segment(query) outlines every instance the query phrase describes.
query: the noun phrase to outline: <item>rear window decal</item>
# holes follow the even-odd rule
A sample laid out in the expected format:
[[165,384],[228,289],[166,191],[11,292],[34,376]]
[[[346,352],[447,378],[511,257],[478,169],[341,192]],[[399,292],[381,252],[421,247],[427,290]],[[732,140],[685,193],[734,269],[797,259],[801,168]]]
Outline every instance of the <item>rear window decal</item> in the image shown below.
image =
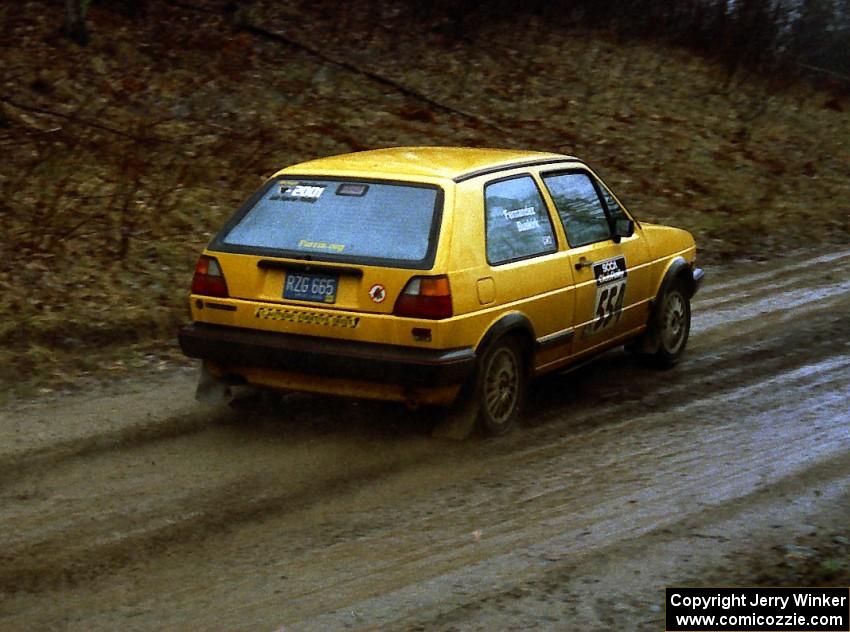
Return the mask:
[[323,250],[340,253],[344,251],[346,246],[344,244],[330,243],[322,241],[315,241],[304,239],[300,239],[298,243],[299,247],[303,248]]
[[279,184],[279,193],[270,197],[271,200],[288,201],[313,202],[319,199],[325,190],[326,186],[320,184],[310,183],[303,183],[287,181],[281,181]]

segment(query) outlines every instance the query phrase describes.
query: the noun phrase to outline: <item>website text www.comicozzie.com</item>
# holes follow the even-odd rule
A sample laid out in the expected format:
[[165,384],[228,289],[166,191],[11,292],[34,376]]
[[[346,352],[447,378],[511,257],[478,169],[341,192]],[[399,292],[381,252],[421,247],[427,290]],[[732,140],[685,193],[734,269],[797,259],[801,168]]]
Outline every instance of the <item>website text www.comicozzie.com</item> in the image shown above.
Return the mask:
[[666,588],[665,629],[669,632],[696,632],[751,631],[850,632],[850,588],[781,588],[777,587],[745,588],[683,588]]
[[814,615],[806,616],[795,613],[784,615],[761,615],[753,613],[748,615],[679,615],[675,617],[677,625],[683,630],[702,629],[707,626],[713,629],[739,629],[739,626],[784,627],[791,629],[806,629],[810,626],[820,627],[825,626],[832,628],[843,625],[846,618],[840,615]]

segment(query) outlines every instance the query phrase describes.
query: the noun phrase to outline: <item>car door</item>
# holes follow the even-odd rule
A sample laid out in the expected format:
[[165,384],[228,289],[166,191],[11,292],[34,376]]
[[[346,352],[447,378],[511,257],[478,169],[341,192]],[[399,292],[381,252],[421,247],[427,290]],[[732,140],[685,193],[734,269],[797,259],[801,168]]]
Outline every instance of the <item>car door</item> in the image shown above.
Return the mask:
[[580,353],[602,346],[639,328],[646,322],[647,308],[646,297],[649,285],[648,252],[639,230],[629,237],[613,238],[612,227],[615,219],[628,216],[607,189],[589,170],[582,168],[541,173],[541,178],[553,201],[568,241],[570,263],[574,270],[576,298],[575,309],[575,330],[577,335],[573,345],[573,353]]

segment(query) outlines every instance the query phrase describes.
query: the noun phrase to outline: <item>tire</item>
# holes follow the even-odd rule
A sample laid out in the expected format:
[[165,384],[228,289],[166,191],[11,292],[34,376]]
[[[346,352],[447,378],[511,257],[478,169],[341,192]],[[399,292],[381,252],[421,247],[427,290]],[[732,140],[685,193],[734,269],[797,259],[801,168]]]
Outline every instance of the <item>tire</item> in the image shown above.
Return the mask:
[[479,407],[478,418],[479,426],[484,434],[492,436],[502,435],[508,432],[515,426],[523,407],[527,386],[526,364],[518,340],[513,337],[505,337],[491,344],[482,356],[476,378],[475,396]]
[[657,349],[649,358],[654,365],[660,368],[670,368],[678,363],[685,349],[689,335],[691,320],[690,295],[682,282],[676,282],[671,285],[659,299],[658,308],[653,318],[652,329],[652,337],[656,339],[658,345]]

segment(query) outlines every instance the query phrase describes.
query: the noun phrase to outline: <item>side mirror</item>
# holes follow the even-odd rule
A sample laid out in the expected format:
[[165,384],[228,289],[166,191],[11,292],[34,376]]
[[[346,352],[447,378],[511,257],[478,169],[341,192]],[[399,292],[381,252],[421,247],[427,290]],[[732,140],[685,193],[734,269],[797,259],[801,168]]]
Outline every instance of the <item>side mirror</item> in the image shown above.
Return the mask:
[[627,218],[620,218],[614,221],[613,239],[615,243],[619,243],[623,237],[631,237],[634,233],[634,221]]

